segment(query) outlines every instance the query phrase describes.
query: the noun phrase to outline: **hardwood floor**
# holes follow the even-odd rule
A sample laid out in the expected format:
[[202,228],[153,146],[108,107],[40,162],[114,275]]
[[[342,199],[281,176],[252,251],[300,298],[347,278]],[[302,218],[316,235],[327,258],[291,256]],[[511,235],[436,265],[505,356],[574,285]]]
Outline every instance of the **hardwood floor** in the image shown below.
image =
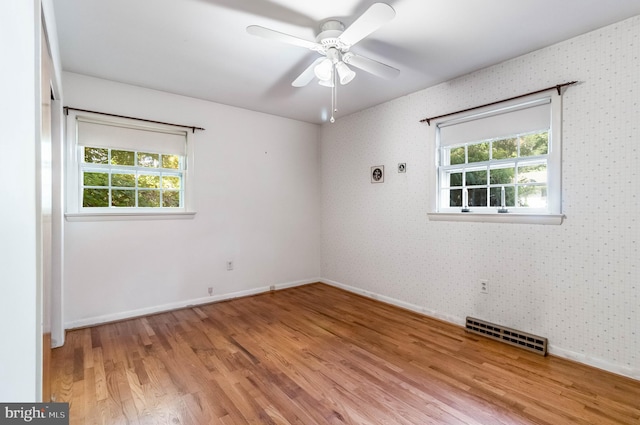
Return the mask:
[[318,283],[306,286],[69,332],[64,346],[53,351],[52,390],[57,400],[70,402],[71,424],[474,424],[640,424],[640,382],[553,357],[544,357],[470,334],[457,327]]

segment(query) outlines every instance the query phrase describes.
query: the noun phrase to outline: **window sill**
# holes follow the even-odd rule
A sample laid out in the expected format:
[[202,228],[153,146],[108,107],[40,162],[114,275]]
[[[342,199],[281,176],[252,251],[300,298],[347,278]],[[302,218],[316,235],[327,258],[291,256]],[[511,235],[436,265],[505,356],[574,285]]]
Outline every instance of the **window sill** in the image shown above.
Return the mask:
[[565,216],[562,214],[527,214],[507,213],[503,214],[497,213],[428,213],[429,221],[446,221],[469,222],[509,223],[528,224],[561,225]]
[[129,213],[66,213],[65,216],[66,220],[70,222],[107,221],[125,221],[148,220],[178,220],[193,219],[197,212],[131,212]]

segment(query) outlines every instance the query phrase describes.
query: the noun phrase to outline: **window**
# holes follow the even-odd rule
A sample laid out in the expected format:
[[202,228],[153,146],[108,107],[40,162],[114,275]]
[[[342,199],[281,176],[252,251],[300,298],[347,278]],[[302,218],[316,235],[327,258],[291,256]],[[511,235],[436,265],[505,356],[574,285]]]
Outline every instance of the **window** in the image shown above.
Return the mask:
[[511,221],[551,223],[561,221],[560,208],[561,203],[560,180],[560,138],[559,97],[548,94],[514,102],[505,103],[491,109],[485,109],[469,114],[439,121],[434,125],[437,166],[437,186],[435,211],[430,214],[430,219],[448,219],[470,221]]
[[70,163],[68,167],[67,185],[70,196],[67,207],[67,216],[99,215],[120,215],[133,216],[189,213],[188,202],[188,186],[187,165],[189,157],[189,134],[185,129],[161,125],[144,125],[133,120],[99,117],[71,112],[68,124]]
[[82,208],[180,208],[184,205],[183,198],[182,172],[184,157],[177,155],[84,146],[80,148],[82,160],[81,164]]

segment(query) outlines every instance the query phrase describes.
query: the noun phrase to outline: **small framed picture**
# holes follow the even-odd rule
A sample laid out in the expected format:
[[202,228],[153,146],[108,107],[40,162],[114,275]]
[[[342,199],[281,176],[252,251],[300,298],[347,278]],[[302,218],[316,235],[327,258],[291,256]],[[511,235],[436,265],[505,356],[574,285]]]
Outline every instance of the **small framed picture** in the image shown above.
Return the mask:
[[399,163],[398,166],[398,173],[406,173],[406,163]]
[[378,166],[372,166],[371,169],[371,183],[383,183],[384,181],[384,168],[383,164]]

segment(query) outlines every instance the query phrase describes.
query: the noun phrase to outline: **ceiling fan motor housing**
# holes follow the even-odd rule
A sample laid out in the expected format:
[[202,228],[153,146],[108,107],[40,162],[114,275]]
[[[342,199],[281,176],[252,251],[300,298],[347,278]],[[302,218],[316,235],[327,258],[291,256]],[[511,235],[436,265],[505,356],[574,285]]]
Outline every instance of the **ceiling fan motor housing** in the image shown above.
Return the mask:
[[316,38],[316,42],[323,46],[317,50],[324,55],[332,48],[336,48],[343,53],[349,50],[350,46],[340,41],[338,37],[343,33],[345,28],[342,22],[335,20],[328,20],[323,23],[321,27],[321,31]]

